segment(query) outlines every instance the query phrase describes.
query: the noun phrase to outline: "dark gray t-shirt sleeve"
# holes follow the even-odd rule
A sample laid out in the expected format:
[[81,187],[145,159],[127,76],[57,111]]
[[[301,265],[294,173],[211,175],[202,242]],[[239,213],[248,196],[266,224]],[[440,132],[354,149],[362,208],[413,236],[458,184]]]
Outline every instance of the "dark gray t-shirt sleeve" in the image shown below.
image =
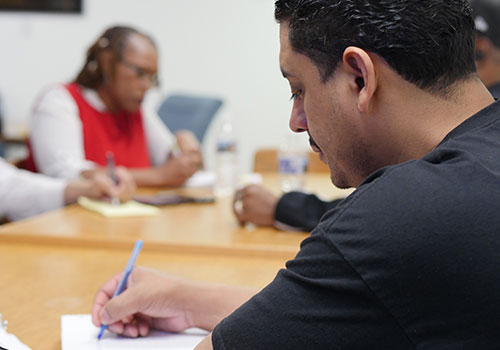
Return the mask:
[[310,349],[378,349],[382,343],[385,349],[396,349],[401,350],[413,348],[398,325],[356,272],[318,228],[303,243],[300,251],[295,259],[287,263],[287,268],[280,271],[273,282],[220,323],[213,331],[212,340],[214,349]]

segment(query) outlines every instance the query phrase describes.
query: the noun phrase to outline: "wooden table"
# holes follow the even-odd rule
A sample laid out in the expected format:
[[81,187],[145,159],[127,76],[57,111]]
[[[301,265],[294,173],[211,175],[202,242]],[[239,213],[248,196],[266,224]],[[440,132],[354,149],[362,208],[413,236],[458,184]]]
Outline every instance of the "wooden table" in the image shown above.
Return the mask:
[[[155,251],[213,254],[279,257],[283,259],[293,258],[297,252],[301,241],[307,237],[308,233],[286,232],[267,227],[252,228],[239,226],[232,212],[232,198],[219,199],[215,204],[188,204],[161,208],[161,215],[154,217],[116,218],[106,218],[75,205],[36,217],[0,227],[0,242],[42,243],[46,244],[82,246],[105,248],[123,248],[129,251],[132,243],[139,239],[144,240],[144,250]],[[337,198],[350,193],[333,188],[327,174],[321,175],[308,175],[307,182],[307,189],[319,193],[326,198]],[[263,180],[267,188],[278,189],[278,178],[276,174],[266,174]]]
[[[8,244],[2,243],[0,247],[0,311],[8,322],[8,331],[14,334],[33,349],[55,350],[61,348],[60,339],[60,318],[62,314],[90,313],[93,298],[99,287],[110,277],[123,269],[128,259],[132,246],[126,251],[121,249],[103,249],[71,247],[67,246],[33,245],[12,243]],[[263,287],[272,280],[278,270],[284,266],[284,260],[278,257],[234,257],[199,254],[143,251],[139,256],[137,264],[152,267],[171,273],[201,280],[256,287]]]

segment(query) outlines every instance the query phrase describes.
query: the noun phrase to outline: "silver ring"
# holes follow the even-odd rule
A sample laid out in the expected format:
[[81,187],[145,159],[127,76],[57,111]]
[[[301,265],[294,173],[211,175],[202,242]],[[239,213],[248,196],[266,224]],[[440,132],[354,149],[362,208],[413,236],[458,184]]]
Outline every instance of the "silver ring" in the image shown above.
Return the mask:
[[240,215],[243,214],[244,210],[243,203],[241,200],[236,200],[234,203],[234,209],[236,213]]

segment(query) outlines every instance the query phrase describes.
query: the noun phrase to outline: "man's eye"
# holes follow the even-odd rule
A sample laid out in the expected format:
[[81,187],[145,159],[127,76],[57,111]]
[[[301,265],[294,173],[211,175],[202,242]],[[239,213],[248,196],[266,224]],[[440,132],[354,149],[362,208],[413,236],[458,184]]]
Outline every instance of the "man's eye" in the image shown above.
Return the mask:
[[299,98],[301,94],[301,91],[299,90],[297,91],[292,93],[290,100],[295,100]]

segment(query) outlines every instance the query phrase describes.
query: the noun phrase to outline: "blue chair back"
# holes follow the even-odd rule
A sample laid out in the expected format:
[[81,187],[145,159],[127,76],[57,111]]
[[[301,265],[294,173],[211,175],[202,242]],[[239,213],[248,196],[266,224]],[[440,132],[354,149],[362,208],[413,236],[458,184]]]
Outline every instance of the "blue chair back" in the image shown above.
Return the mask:
[[222,105],[222,100],[215,98],[202,97],[179,94],[173,94],[166,98],[161,105],[158,111],[159,116],[169,129],[173,132],[183,129],[192,131],[201,143],[213,117]]

